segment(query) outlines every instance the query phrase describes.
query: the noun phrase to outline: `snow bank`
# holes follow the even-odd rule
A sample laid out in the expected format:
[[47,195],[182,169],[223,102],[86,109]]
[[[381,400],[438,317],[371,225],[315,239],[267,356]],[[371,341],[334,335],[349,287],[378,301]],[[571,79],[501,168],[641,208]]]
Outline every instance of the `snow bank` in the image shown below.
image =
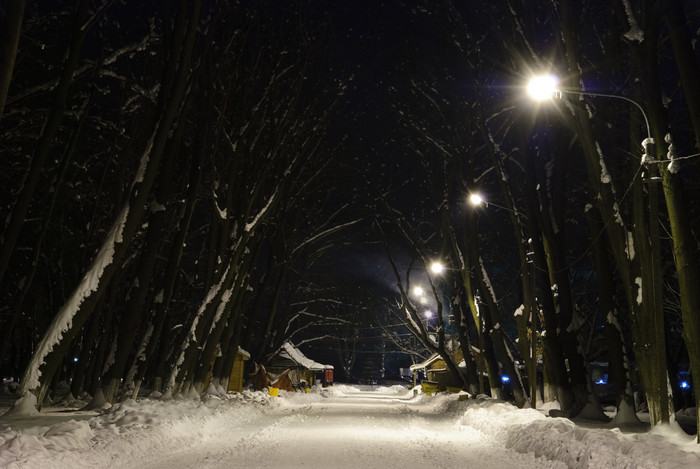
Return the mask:
[[174,448],[185,448],[206,438],[225,433],[229,435],[247,423],[262,416],[262,407],[270,405],[270,397],[260,392],[245,392],[241,394],[229,394],[222,398],[206,395],[202,400],[180,400],[162,401],[146,399],[139,401],[129,400],[115,405],[103,413],[82,421],[71,420],[54,425],[19,428],[20,419],[14,429],[12,418],[6,419],[1,423],[9,426],[0,433],[0,467],[9,469],[22,468],[53,468],[116,467],[141,466],[159,455],[166,454]]
[[510,404],[492,400],[471,401],[459,422],[464,427],[471,427],[504,442],[507,447],[523,453],[534,453],[536,457],[544,456],[548,459],[563,462],[570,468],[575,469],[611,467],[635,469],[642,468],[661,468],[666,469],[700,467],[700,454],[692,436],[685,435],[680,429],[674,430],[662,427],[646,433],[623,434],[618,428],[582,428],[566,418],[547,418],[539,411],[532,409],[519,409]]
[[[501,401],[482,398],[464,400],[464,395],[441,393],[432,397],[403,387],[352,386],[337,384],[328,388],[312,387],[310,393],[279,391],[279,397],[270,397],[267,393],[247,391],[221,395],[205,394],[201,399],[127,400],[99,413],[74,411],[40,415],[32,418],[4,417],[0,420],[0,468],[16,468],[201,467],[230,467],[229,455],[235,453],[249,464],[265,455],[265,461],[282,461],[278,448],[296,451],[301,431],[314,448],[325,448],[333,454],[353,453],[361,446],[371,467],[413,467],[398,464],[406,454],[408,441],[429,448],[438,440],[443,444],[443,451],[429,455],[437,467],[464,467],[464,456],[474,461],[499,455],[505,459],[489,467],[598,468],[672,469],[700,467],[700,447],[678,427],[658,427],[648,432],[624,433],[611,424],[579,424],[566,419],[546,417],[542,410],[522,409]],[[338,464],[339,468],[354,468],[355,459],[349,458]],[[524,465],[514,466],[513,456]],[[325,457],[313,461],[328,463]],[[308,467],[323,467],[312,462]],[[368,444],[367,432],[373,432]],[[301,452],[298,459],[307,457]]]

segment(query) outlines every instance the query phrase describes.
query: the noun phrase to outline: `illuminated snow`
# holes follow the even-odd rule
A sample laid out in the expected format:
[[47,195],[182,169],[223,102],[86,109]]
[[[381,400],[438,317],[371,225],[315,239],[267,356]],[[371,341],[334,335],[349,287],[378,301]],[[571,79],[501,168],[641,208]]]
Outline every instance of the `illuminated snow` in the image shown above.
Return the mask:
[[428,396],[401,386],[366,388],[338,385],[324,389],[314,385],[310,394],[281,392],[279,397],[270,397],[267,393],[247,391],[216,396],[206,394],[200,399],[124,401],[101,413],[58,409],[34,418],[0,419],[0,468],[104,468],[119,467],[160,468],[300,467],[350,469],[374,467],[403,469],[422,466],[447,468],[472,467],[488,469],[521,468],[554,469],[604,467],[608,469],[627,468],[687,468],[700,466],[700,451],[692,438],[673,426],[660,426],[649,432],[641,428],[627,432],[611,424],[577,424],[567,419],[544,417],[546,409],[518,409],[507,403],[486,398],[459,400],[460,395],[443,393]]

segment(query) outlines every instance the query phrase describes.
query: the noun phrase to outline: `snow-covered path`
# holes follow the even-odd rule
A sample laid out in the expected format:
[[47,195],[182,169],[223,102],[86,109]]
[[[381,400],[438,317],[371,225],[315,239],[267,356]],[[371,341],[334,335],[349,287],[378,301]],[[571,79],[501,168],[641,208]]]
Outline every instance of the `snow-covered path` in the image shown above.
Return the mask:
[[422,395],[400,386],[364,391],[352,386],[338,385],[326,389],[314,388],[310,394],[280,392],[279,398],[253,391],[165,401],[147,399],[124,401],[101,413],[53,408],[32,417],[0,417],[0,468],[16,469],[119,468],[139,469],[220,468],[262,468],[266,467],[360,469],[370,468],[391,469],[476,467],[490,469],[534,468],[678,469],[700,468],[700,447],[677,426],[620,429],[611,424],[584,422],[578,424],[567,419],[546,417],[540,410],[518,409],[511,404],[485,398],[462,400],[456,394]]
[[187,468],[196,467],[219,468],[283,467],[294,468],[311,467],[404,469],[415,467],[449,468],[462,467],[477,467],[485,469],[517,468],[566,468],[566,464],[553,462],[505,449],[490,437],[478,431],[459,431],[452,412],[446,412],[444,406],[427,406],[411,394],[401,397],[394,394],[352,392],[344,395],[324,398],[317,402],[305,403],[283,402],[246,426],[245,432],[234,432],[180,451],[151,463],[147,468]]

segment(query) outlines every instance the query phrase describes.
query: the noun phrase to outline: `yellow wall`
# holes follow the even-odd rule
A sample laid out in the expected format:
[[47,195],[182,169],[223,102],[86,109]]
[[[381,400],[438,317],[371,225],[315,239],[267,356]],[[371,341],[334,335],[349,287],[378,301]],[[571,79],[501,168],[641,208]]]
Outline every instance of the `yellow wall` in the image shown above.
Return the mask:
[[245,361],[249,358],[239,353],[237,353],[233,366],[228,386],[227,391],[232,392],[241,392],[242,390],[244,373],[244,369]]

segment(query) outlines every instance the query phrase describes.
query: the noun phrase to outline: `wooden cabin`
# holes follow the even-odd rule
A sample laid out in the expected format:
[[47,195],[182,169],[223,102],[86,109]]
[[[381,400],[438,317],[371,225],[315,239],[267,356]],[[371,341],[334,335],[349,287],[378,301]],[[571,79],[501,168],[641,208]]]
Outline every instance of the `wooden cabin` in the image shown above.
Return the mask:
[[298,389],[318,383],[327,386],[332,385],[333,379],[333,366],[322,364],[308,358],[297,348],[289,342],[285,342],[280,349],[267,364],[267,370],[270,374],[280,375],[289,369],[288,376],[293,386]]
[[[431,389],[437,388],[438,391],[444,391],[450,388],[455,388],[459,389],[462,385],[462,381],[459,376],[455,376],[448,368],[444,360],[437,354],[433,354],[424,361],[411,366],[410,369],[413,373],[413,382],[414,386],[417,384],[418,374],[424,371],[425,378],[430,384]],[[464,366],[461,348],[457,348],[453,354],[454,361],[460,366]]]

